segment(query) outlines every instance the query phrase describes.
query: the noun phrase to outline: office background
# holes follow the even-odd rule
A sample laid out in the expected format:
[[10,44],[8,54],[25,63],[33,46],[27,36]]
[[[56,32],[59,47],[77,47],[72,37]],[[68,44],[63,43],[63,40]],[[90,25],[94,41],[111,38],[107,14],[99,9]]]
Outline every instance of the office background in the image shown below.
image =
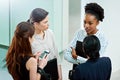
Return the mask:
[[[105,56],[109,56],[111,58],[112,62],[112,66],[113,70],[111,71],[115,72],[119,70],[120,70],[120,64],[119,62],[120,56],[119,52],[120,53],[119,45],[120,37],[118,37],[120,34],[120,30],[119,32],[120,28],[119,25],[120,21],[119,23],[120,15],[119,17],[120,11],[120,1],[118,0],[108,0],[110,1],[106,0],[82,0],[81,7],[82,5],[81,10],[82,15],[81,13],[81,19],[83,19],[84,12],[83,8],[86,3],[91,2],[91,1],[96,2],[101,5],[104,9],[105,15],[105,19],[104,17],[103,23],[102,21],[98,27],[100,30],[101,28],[101,32],[102,30],[108,40],[108,46],[106,51]],[[81,24],[82,26],[82,23]]]
[[[48,11],[49,13],[49,24],[50,24],[49,28],[53,30],[55,34],[55,36],[56,42],[60,52],[65,49],[73,37],[74,36],[74,32],[80,28],[81,29],[83,29],[83,21],[82,23],[84,16],[84,7],[86,4],[87,3],[92,2],[96,2],[102,6],[105,10],[105,18],[103,22],[101,24],[100,22],[99,28],[102,29],[102,30],[107,38],[108,38],[109,44],[105,54],[105,56],[109,56],[110,57],[112,61],[113,73],[120,71],[120,62],[119,64],[120,52],[119,46],[120,36],[119,38],[120,32],[119,22],[120,16],[119,17],[120,11],[120,1],[118,0],[76,0],[34,0],[0,0],[0,71],[6,70],[6,68],[3,68],[5,62],[3,62],[4,59],[8,48],[10,44],[11,40],[13,36],[14,31],[17,24],[22,21],[27,21],[27,20],[29,17],[30,13],[34,8],[39,7],[40,7]],[[65,61],[64,60],[62,56],[63,62],[63,73],[67,73],[70,68],[71,70],[71,64]],[[66,77],[65,76],[63,80],[65,80],[68,78]]]
[[[119,25],[120,21],[119,23],[120,15],[119,17],[120,11],[120,1],[118,0],[108,0],[110,1],[106,0],[76,0],[76,3],[75,2],[75,1],[69,0],[72,2],[70,3],[75,5],[72,5],[71,5],[69,10],[70,14],[70,15],[69,19],[70,17],[69,29],[70,31],[69,36],[70,34],[69,38],[69,42],[73,37],[73,35],[74,31],[78,29],[78,28],[83,29],[83,25],[84,13],[84,7],[87,3],[92,2],[96,2],[101,5],[104,9],[105,13],[105,17],[103,21],[103,22],[100,23],[98,27],[105,35],[108,40],[108,44],[109,42],[107,49],[105,53],[105,56],[109,56],[110,57],[112,61],[112,64],[113,70],[111,71],[115,72],[119,70],[120,70],[120,62],[119,64],[120,53],[119,44],[120,46],[119,40],[120,42],[120,37],[118,37],[120,34],[120,29]],[[77,9],[78,7],[78,11],[77,11],[74,9],[71,8],[73,7]],[[80,3],[80,6],[78,5],[77,4]],[[80,16],[80,20],[79,18]]]
[[[4,68],[5,62],[4,60],[8,49],[12,39],[14,32],[15,29],[17,24],[22,21],[27,21],[29,18],[31,11],[35,8],[39,7],[44,9],[48,11],[49,13],[49,28],[52,29],[55,34],[55,37],[58,48],[60,53],[62,53],[61,52],[65,46],[63,46],[63,44],[66,45],[68,44],[68,32],[66,32],[66,31],[68,27],[68,0],[64,1],[65,0],[4,0],[0,0],[0,32],[0,80],[10,80],[11,78],[9,74],[8,73],[6,68]],[[65,27],[66,25],[67,27]],[[64,32],[66,33],[63,33]]]
[[[67,11],[65,9],[67,8],[63,9],[64,5],[63,1],[61,0],[35,0],[37,1],[31,0],[3,0],[5,1],[0,0],[0,22],[1,20],[0,25],[1,26],[0,33],[0,63],[1,61],[6,54],[8,48],[11,42],[14,32],[15,29],[17,24],[22,21],[27,21],[29,18],[31,11],[35,8],[39,7],[44,9],[48,11],[49,13],[49,26],[50,24],[49,28],[52,29],[55,34],[56,42],[59,47],[59,51],[61,51],[62,50],[63,42],[67,42],[65,41],[63,41],[63,33],[61,32],[65,31],[61,29],[63,29],[63,22],[64,21],[64,23],[68,24],[67,22],[64,18],[66,18],[67,19],[66,13],[63,12]],[[62,16],[64,13],[64,17],[65,15],[66,17],[63,18]],[[64,9],[65,11],[63,11]],[[63,19],[65,20],[63,20],[61,19]]]

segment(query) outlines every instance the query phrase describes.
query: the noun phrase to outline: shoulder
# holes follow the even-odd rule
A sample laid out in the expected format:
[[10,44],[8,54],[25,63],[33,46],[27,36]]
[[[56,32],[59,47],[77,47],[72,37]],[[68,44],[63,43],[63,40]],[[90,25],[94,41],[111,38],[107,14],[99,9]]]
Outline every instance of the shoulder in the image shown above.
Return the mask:
[[37,61],[34,57],[30,57],[28,61],[29,62],[36,62]]
[[99,31],[95,34],[100,40],[107,41],[107,39],[103,32],[101,30],[97,30]]
[[46,32],[47,39],[48,37],[50,41],[50,39],[54,40],[55,38],[54,32],[50,29],[47,29]]
[[49,29],[48,28],[45,32],[45,33],[47,36],[48,37],[54,38],[52,37],[54,37],[54,33],[53,30]]
[[104,65],[104,67],[106,67],[110,68],[112,66],[111,59],[108,57],[103,57],[99,58],[99,59],[98,63]]
[[26,63],[26,67],[28,71],[31,67],[33,67],[37,66],[37,61],[34,57],[30,57]]
[[105,62],[110,62],[111,64],[111,59],[108,57],[102,57],[99,59]]
[[53,30],[49,29],[48,30],[47,28],[46,33],[54,35],[53,34]]
[[[104,69],[111,70],[112,69],[112,65],[111,60],[109,57],[101,57],[99,60],[99,62],[103,67],[104,65]],[[102,67],[101,66],[101,68],[102,68]]]
[[83,29],[78,29],[75,33],[75,37],[79,38],[77,39],[81,41],[86,37],[87,34],[85,30]]
[[95,35],[99,38],[101,45],[108,45],[108,39],[107,38],[101,30],[98,30],[98,31]]
[[79,34],[86,34],[86,31],[83,29],[79,29],[74,33]]

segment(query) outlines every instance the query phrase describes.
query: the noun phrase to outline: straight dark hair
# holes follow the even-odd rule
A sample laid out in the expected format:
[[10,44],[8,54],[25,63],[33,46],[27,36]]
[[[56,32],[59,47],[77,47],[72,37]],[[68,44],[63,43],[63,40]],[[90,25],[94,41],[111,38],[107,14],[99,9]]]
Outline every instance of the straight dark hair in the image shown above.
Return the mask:
[[35,22],[39,22],[46,18],[46,17],[48,14],[49,13],[45,10],[41,8],[37,8],[33,9],[33,10],[30,15],[30,17],[28,21],[29,22],[32,24]]
[[86,55],[90,57],[90,59],[94,60],[95,59],[99,58],[100,54],[99,53],[100,49],[101,45],[100,47],[100,42],[98,38],[94,35],[88,35],[88,36],[84,38],[83,43],[83,49]]

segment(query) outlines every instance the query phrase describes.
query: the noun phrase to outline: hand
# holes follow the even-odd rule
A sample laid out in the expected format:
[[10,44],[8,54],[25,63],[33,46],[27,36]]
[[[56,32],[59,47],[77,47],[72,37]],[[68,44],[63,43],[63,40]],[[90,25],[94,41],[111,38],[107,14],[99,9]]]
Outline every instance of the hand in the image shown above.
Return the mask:
[[47,64],[48,60],[48,55],[42,59],[39,59],[39,64],[38,62],[39,67],[43,69]]
[[75,59],[77,59],[77,55],[75,49],[71,47],[72,51],[72,57]]
[[39,52],[37,52],[34,54],[36,59],[37,59],[37,62],[39,62],[39,56],[42,54]]
[[36,59],[38,60],[40,55],[42,54],[39,52],[37,52],[34,54]]

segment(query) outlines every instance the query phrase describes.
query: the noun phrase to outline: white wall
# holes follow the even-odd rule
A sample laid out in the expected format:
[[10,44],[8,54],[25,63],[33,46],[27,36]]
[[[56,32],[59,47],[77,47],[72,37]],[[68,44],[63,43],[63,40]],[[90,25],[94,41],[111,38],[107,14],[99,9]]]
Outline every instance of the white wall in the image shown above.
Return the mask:
[[[83,19],[84,11],[84,5],[85,7],[86,3],[93,2],[97,2],[99,4],[104,8],[105,12],[105,18],[103,22],[101,24],[100,22],[99,28],[102,29],[102,30],[108,39],[109,43],[108,47],[106,51],[106,55],[110,57],[112,61],[113,72],[118,71],[116,70],[120,69],[120,61],[119,63],[120,55],[120,47],[119,49],[120,42],[119,44],[120,40],[120,36],[119,38],[120,32],[120,23],[119,25],[120,21],[119,23],[120,19],[119,21],[120,17],[120,1],[118,0],[82,0],[81,3],[81,16],[82,14],[81,18]],[[82,26],[82,23],[81,24]]]
[[74,0],[76,1],[72,0],[69,0],[69,43],[73,38],[74,34],[76,30],[80,28],[80,11],[81,5],[80,7],[81,1],[79,0]]
[[53,29],[55,33],[55,37],[58,48],[58,49],[60,52],[65,49],[68,43],[68,39],[69,29],[68,25],[69,13],[68,15],[69,9],[68,10],[69,5],[68,2],[69,4],[69,0],[64,0],[66,1],[62,0],[54,0],[54,29]]

